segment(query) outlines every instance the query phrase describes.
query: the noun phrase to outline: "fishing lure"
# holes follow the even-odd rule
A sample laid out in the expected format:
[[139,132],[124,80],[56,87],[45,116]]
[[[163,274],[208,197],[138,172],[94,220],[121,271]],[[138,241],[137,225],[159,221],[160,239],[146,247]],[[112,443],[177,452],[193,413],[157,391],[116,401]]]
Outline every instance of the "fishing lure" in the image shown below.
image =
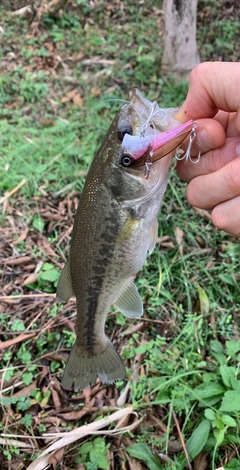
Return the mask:
[[144,133],[146,127],[151,117],[150,115],[147,121],[142,127],[141,136],[133,136],[127,133],[124,136],[122,143],[122,150],[119,157],[119,163],[126,167],[133,165],[139,166],[144,164],[146,168],[146,177],[148,177],[153,162],[162,158],[177,148],[183,141],[186,137],[190,136],[187,149],[183,156],[177,157],[178,161],[185,158],[193,163],[197,163],[200,158],[200,151],[197,158],[193,160],[191,156],[191,150],[193,142],[196,136],[195,130],[197,126],[197,122],[190,120],[168,131],[145,136]]

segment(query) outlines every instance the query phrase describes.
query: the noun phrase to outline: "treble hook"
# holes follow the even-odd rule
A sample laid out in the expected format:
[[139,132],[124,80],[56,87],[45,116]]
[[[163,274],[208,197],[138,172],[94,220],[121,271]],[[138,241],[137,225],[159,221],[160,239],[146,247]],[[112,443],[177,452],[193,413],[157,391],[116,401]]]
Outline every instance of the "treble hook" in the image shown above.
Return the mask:
[[148,177],[151,171],[152,163],[152,159],[153,153],[151,150],[148,157],[145,161],[145,178],[148,179]]
[[201,151],[200,149],[197,157],[193,159],[191,156],[191,151],[193,143],[194,140],[196,136],[195,129],[197,127],[193,127],[190,134],[189,139],[188,146],[185,153],[181,156],[176,156],[176,159],[180,161],[184,159],[186,159],[186,161],[189,161],[194,164],[199,162],[200,160],[201,155]]

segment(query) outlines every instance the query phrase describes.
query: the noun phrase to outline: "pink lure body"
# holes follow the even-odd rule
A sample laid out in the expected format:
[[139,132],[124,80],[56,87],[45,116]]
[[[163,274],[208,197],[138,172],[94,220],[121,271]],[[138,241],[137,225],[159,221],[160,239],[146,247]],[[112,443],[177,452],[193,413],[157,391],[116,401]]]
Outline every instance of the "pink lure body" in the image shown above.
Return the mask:
[[151,156],[153,162],[163,157],[172,151],[179,146],[184,139],[188,136],[194,127],[195,122],[192,120],[190,120],[185,123],[179,125],[172,129],[162,133],[156,132],[150,135],[146,136],[133,136],[125,133],[122,143],[122,147],[123,155],[127,155],[131,156],[133,164],[143,164],[142,159]]

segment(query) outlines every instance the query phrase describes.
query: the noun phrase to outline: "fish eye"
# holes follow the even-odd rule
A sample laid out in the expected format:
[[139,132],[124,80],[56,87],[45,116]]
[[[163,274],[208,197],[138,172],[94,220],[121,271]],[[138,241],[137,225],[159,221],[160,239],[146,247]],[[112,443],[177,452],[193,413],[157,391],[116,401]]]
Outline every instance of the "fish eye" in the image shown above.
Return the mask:
[[133,130],[131,126],[129,124],[125,124],[121,126],[118,130],[118,138],[121,142],[123,139],[125,134],[133,135],[131,134],[133,134]]
[[133,160],[132,156],[127,154],[123,154],[121,158],[120,162],[122,166],[128,167],[132,164]]

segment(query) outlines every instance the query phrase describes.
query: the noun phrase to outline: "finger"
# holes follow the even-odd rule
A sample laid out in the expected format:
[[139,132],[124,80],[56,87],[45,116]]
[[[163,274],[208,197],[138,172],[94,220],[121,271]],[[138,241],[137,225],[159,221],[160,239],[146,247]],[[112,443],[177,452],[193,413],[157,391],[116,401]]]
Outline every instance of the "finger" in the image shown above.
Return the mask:
[[237,129],[236,124],[236,117],[237,113],[233,112],[234,113],[230,113],[223,111],[219,111],[214,118],[214,120],[218,121],[222,126],[225,131],[226,135],[226,137],[232,137],[239,136],[240,134],[240,130]]
[[211,215],[213,224],[218,228],[234,236],[240,236],[240,195],[228,201],[226,201],[216,206],[213,210]]
[[226,164],[225,166],[214,172],[209,174],[198,176],[192,179],[187,188],[187,198],[191,205],[204,209],[212,209],[219,204],[229,200],[240,195],[240,158],[235,158],[235,159]]
[[226,165],[228,164],[237,157],[240,157],[240,137],[226,139],[225,143],[222,147],[211,150],[201,156],[198,163],[193,163],[189,161],[182,160],[177,162],[177,173],[181,179],[187,182],[191,181],[193,178],[217,172],[219,170],[224,167],[227,173]]
[[214,117],[219,109],[229,112],[237,112],[236,119],[236,124],[239,131],[240,129],[240,93],[234,92],[239,89],[239,85],[240,63],[214,62],[206,62],[199,65],[193,69],[190,75],[190,87],[185,102],[176,116],[176,119],[184,122],[191,118],[195,119],[203,117]]

